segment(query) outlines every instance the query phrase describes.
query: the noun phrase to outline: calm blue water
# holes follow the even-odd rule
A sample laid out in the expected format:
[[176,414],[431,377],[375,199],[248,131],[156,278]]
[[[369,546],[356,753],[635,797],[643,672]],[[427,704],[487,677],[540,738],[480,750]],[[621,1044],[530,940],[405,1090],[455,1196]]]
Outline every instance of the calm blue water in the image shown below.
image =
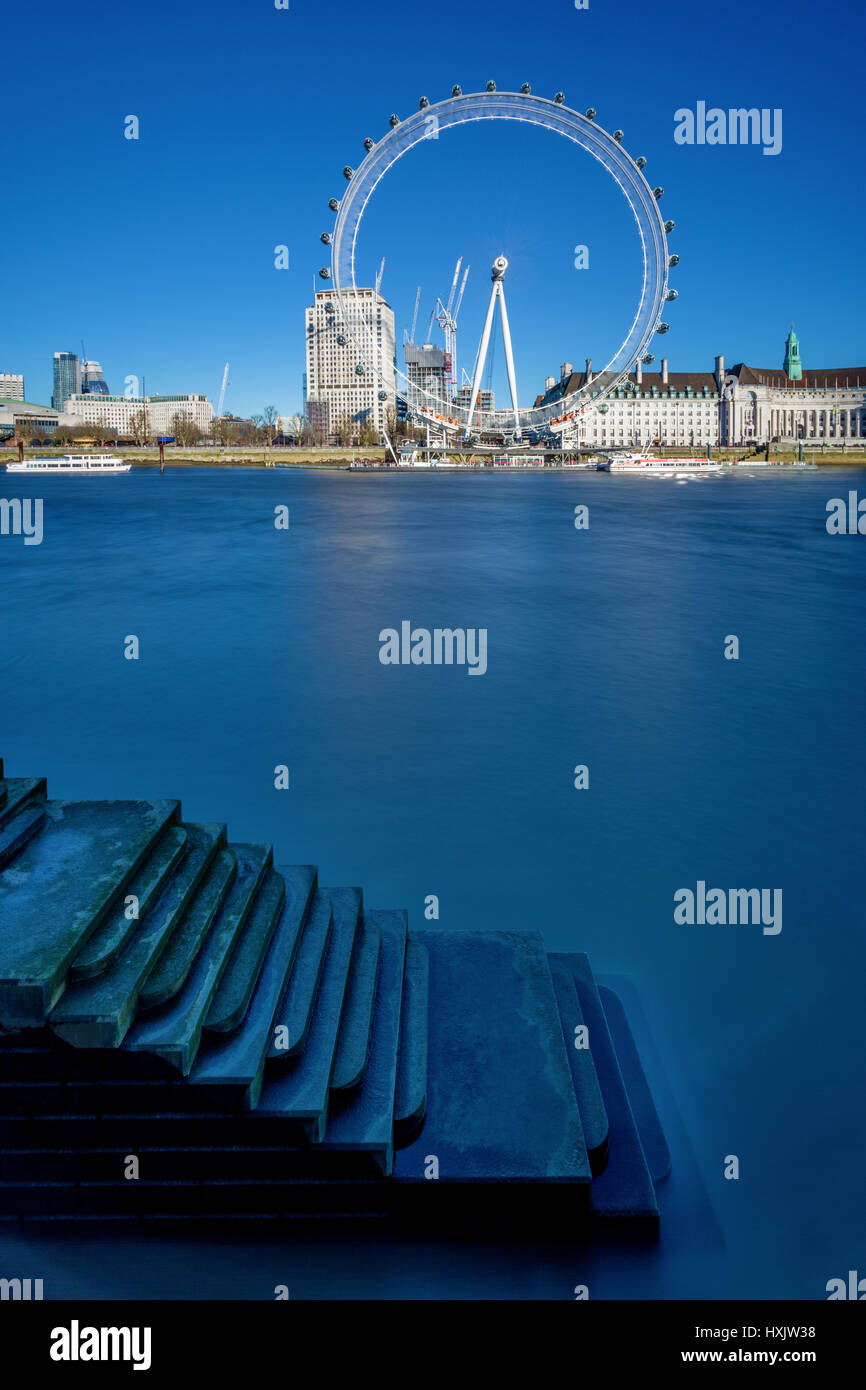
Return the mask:
[[[55,797],[181,796],[188,818],[227,819],[233,839],[274,841],[277,861],[318,863],[324,884],[362,884],[369,905],[409,907],[410,924],[421,925],[425,894],[440,895],[442,927],[539,928],[552,950],[587,950],[597,971],[631,981],[636,1030],[673,1150],[674,1172],[661,1191],[663,1236],[658,1247],[534,1247],[401,1243],[368,1231],[318,1239],[128,1231],[102,1226],[91,1240],[68,1228],[0,1228],[1,1272],[45,1277],[47,1296],[272,1297],[274,1283],[288,1283],[293,1297],[569,1297],[579,1281],[596,1297],[823,1297],[827,1279],[866,1267],[863,991],[866,537],[826,535],[825,502],[866,484],[862,470],[703,479],[685,484],[594,475],[401,476],[303,472],[144,470],[119,478],[0,478],[0,494],[45,498],[43,545],[0,536],[2,736],[8,774],[46,774]],[[378,631],[407,619],[418,627],[486,627],[489,671],[380,665]],[[674,925],[673,892],[701,878],[711,886],[783,888],[783,929]],[[273,767],[290,766],[291,790],[274,791]],[[740,1156],[740,1181],[722,1179],[725,1155]],[[589,765],[590,790],[573,790],[572,768]],[[290,506],[290,531],[274,530],[273,508]],[[590,529],[574,530],[573,507],[589,504]],[[122,659],[127,634],[140,637],[140,661]],[[722,658],[727,634],[740,636],[740,661]]]

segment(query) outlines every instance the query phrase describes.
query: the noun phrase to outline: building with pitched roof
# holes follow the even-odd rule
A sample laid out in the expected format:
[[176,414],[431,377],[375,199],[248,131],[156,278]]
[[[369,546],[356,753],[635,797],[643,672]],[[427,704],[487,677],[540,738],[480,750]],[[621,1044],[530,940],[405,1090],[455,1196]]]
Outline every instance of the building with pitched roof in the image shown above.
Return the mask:
[[[803,441],[840,446],[866,447],[866,366],[807,369],[801,361],[799,343],[792,328],[786,341],[782,368],[753,367],[740,361],[726,371],[724,356],[716,356],[713,371],[670,372],[666,357],[650,372],[641,362],[622,382],[585,409],[579,427],[579,441],[591,447],[624,448],[733,446],[770,443],[793,444]],[[575,372],[570,363],[564,364],[559,380],[549,376],[536,406],[566,399],[594,380],[603,392],[604,378],[593,373],[591,359],[587,359],[584,371]]]

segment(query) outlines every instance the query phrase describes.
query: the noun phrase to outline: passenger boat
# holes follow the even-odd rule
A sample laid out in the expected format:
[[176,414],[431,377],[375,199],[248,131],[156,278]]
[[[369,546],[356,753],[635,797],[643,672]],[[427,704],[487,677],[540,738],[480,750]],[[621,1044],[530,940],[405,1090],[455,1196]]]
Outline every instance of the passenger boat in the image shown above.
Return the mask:
[[31,458],[6,464],[6,473],[67,474],[71,473],[104,474],[127,473],[133,466],[119,455],[69,454],[58,457]]

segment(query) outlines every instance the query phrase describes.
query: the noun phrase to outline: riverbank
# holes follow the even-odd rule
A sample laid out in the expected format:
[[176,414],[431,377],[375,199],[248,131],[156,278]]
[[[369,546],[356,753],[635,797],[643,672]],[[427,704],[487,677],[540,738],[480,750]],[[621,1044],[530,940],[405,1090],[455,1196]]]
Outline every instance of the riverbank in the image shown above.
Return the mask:
[[[393,460],[384,448],[355,449],[335,448],[190,447],[180,448],[168,446],[164,454],[165,465],[175,468],[197,467],[218,468],[344,468],[362,458],[377,466],[375,472],[386,466],[394,468]],[[857,451],[819,447],[804,449],[802,462],[835,467],[844,466],[862,467],[866,462],[866,447]],[[159,466],[160,460],[158,447],[120,447],[104,451],[119,455],[136,466]],[[740,448],[713,449],[713,462],[750,464],[764,461],[764,449],[750,453]],[[65,447],[27,447],[24,452],[24,458],[59,456],[73,450]],[[706,462],[706,451],[660,449],[653,451],[659,456],[693,456],[696,463]],[[783,463],[797,462],[800,456],[797,449],[772,450],[772,460]],[[17,450],[9,446],[0,449],[0,466],[17,458]],[[519,471],[551,471],[559,468],[559,464],[539,465],[535,468],[525,465]]]

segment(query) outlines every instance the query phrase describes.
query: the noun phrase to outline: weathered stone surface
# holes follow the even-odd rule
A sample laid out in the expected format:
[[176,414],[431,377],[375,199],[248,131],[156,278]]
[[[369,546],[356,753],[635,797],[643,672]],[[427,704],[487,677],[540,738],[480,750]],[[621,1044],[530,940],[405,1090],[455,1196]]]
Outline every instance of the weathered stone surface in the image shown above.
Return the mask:
[[426,1111],[428,1051],[429,957],[425,944],[410,932],[407,942],[403,986],[395,1102],[394,1126],[395,1140],[398,1144],[409,1142],[417,1131]]
[[127,886],[127,895],[134,895],[138,900],[138,918],[128,919],[124,903],[113,909],[71,963],[69,974],[70,981],[88,979],[101,974],[113,965],[134,935],[140,921],[179,863],[185,851],[187,840],[186,831],[179,825],[171,825],[152,851],[140,870]]
[[[330,1082],[361,901],[360,889],[320,889],[318,894],[330,904],[332,920],[324,965],[303,1052],[292,1060],[270,1062],[256,1114],[280,1116],[304,1124],[310,1141],[318,1142],[324,1133],[327,1116]],[[278,1013],[274,1024],[278,1030],[282,1021]]]
[[0,875],[0,1024],[5,1027],[41,1026],[63,989],[70,961],[96,928],[149,852],[152,845],[178,813],[179,802],[166,801],[45,802],[46,820],[41,831]]
[[380,935],[375,923],[362,913],[358,927],[331,1080],[331,1091],[348,1089],[358,1084],[362,1078],[367,1060],[380,957],[381,943]]
[[145,1010],[158,1007],[173,997],[183,985],[214,919],[222,904],[237,871],[237,860],[234,853],[226,849],[226,826],[216,826],[214,830],[214,850],[195,892],[167,941],[139,994],[139,1008]]
[[0,827],[5,826],[13,816],[31,802],[44,801],[47,795],[47,787],[45,778],[15,778],[2,780],[0,788],[5,795],[0,804]]
[[59,1038],[79,1048],[105,1048],[119,1046],[135,1016],[140,992],[195,893],[225,833],[222,826],[184,823],[187,841],[183,859],[138,924],[132,940],[111,968],[104,975],[70,985],[52,1012],[50,1026]]
[[610,1127],[608,1160],[603,1172],[596,1177],[592,1186],[592,1205],[597,1215],[610,1219],[628,1218],[654,1222],[658,1220],[658,1208],[654,1189],[610,1034],[605,1013],[587,956],[581,952],[564,956],[572,970],[585,1021],[590,1031],[593,1054],[603,1094]]
[[276,925],[285,894],[285,882],[272,872],[272,850],[270,846],[247,846],[247,868],[249,875],[250,899],[225,972],[206,1019],[207,1030],[219,1033],[233,1030],[242,1019],[253,992]]
[[318,892],[312,902],[296,952],[291,972],[274,1022],[288,1029],[288,1052],[277,1054],[273,1036],[270,1041],[268,1055],[269,1059],[278,1055],[283,1059],[294,1055],[303,1047],[312,1013],[313,1005],[324,962],[331,925],[331,912],[330,901]]
[[42,804],[29,805],[8,820],[4,826],[0,827],[0,870],[10,863],[31,838],[41,829],[45,819],[45,810]]
[[392,1171],[394,1158],[393,1145],[394,1108],[402,994],[402,984],[407,931],[405,911],[365,910],[365,916],[374,922],[381,935],[381,956],[367,1065],[360,1085],[350,1091],[337,1092],[332,1097],[326,1133],[321,1145],[322,1151],[342,1151],[369,1152],[387,1177]]
[[[156,1053],[172,1063],[184,1076],[189,1073],[199,1045],[205,1016],[212,1001],[244,920],[236,913],[223,910],[217,916],[182,988],[174,998],[161,1008],[140,1016],[125,1040],[124,1047],[130,1050]],[[251,912],[275,913],[279,911],[285,892],[282,878],[271,872],[261,888]]]
[[575,1048],[575,1030],[586,1026],[572,973],[566,956],[551,953],[549,960],[563,1032],[565,1047],[569,1062],[586,1144],[593,1172],[599,1173],[606,1162],[609,1127],[609,1123],[593,1058],[591,1034],[587,1039],[588,1047]]
[[[240,1025],[230,1034],[205,1036],[189,1077],[190,1085],[212,1089],[215,1096],[240,1089],[243,1102],[248,1108],[256,1108],[262,1086],[266,1059],[278,1006],[283,997],[298,942],[316,885],[316,870],[311,866],[291,867],[281,866],[277,870],[286,885],[285,901],[252,997]],[[219,1101],[215,1099],[213,1108],[218,1108]]]
[[395,1155],[395,1177],[404,1182],[424,1182],[427,1155],[437,1156],[440,1183],[589,1184],[592,1176],[562,1037],[562,1029],[541,936],[535,933],[419,931],[430,958],[429,1057],[426,1121],[421,1136]]

